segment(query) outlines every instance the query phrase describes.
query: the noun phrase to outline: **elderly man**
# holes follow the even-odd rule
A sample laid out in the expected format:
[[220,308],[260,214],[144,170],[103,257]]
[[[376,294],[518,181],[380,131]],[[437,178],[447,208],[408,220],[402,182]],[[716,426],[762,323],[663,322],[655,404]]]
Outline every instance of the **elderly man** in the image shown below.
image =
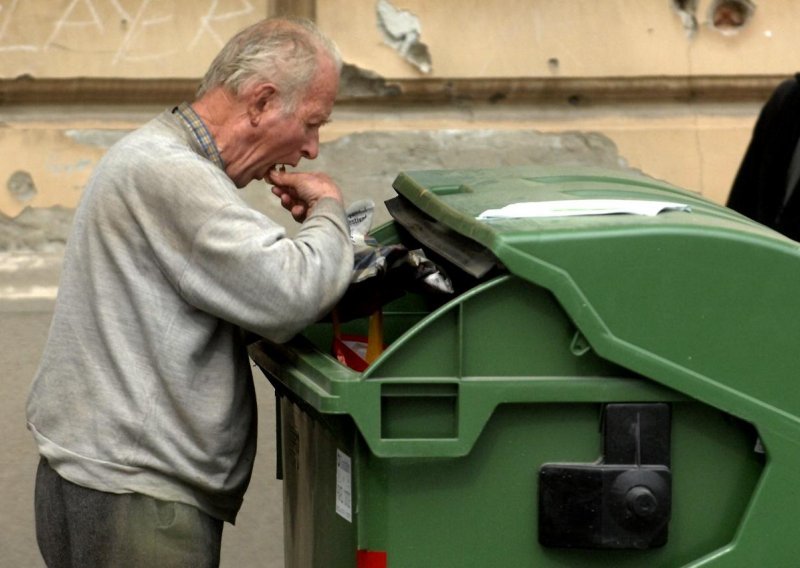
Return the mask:
[[[282,166],[317,157],[319,128],[330,118],[341,64],[336,48],[308,22],[268,19],[242,31],[225,46],[209,68],[194,102],[168,110],[112,147],[98,165],[82,197],[67,248],[52,327],[28,403],[28,423],[42,456],[35,486],[37,537],[47,566],[218,566],[223,521],[234,522],[250,478],[256,445],[256,413],[253,383],[243,335],[248,332],[283,342],[330,309],[345,290],[352,270],[352,252],[340,189],[325,175],[285,172]],[[282,204],[302,224],[294,238],[287,238],[281,226],[244,204],[236,189],[261,178],[268,181]]]

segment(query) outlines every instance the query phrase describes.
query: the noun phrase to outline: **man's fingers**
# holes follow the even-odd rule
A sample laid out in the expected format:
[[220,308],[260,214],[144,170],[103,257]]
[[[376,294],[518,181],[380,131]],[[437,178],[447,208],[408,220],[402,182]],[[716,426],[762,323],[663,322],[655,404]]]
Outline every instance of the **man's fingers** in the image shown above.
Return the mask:
[[298,198],[293,188],[284,186],[272,186],[272,193],[280,199],[282,204],[285,206],[291,203],[298,201]]
[[279,198],[282,207],[291,213],[294,219],[301,223],[305,219],[308,210],[308,206],[305,201],[299,198],[293,188],[282,186],[272,186],[272,193]]
[[295,204],[290,210],[293,217],[296,221],[301,222],[305,220],[307,212],[307,207],[303,204]]
[[281,169],[274,168],[269,170],[267,174],[267,180],[274,185],[285,187],[291,187],[295,188],[302,183],[303,178],[309,174],[301,172],[286,172],[285,167]]
[[302,222],[319,199],[326,197],[332,197],[341,203],[343,199],[340,190],[330,177],[322,173],[288,172],[272,169],[268,175],[269,182],[273,184],[272,193],[279,197],[283,207],[290,212],[295,220]]

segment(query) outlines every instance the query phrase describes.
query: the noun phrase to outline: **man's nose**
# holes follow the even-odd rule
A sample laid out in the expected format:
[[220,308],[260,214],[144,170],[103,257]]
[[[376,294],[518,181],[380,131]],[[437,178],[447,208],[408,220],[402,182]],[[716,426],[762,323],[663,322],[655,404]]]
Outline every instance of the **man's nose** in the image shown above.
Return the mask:
[[318,155],[319,149],[319,137],[317,131],[307,137],[305,142],[301,149],[303,157],[307,159],[311,160],[315,159]]

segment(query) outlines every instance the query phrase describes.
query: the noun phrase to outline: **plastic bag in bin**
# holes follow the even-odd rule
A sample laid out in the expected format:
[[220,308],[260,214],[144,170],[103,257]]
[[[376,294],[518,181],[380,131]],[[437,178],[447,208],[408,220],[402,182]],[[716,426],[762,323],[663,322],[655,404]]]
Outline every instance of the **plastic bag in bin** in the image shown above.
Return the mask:
[[386,303],[398,298],[406,292],[437,295],[454,293],[452,283],[443,269],[427,258],[422,249],[410,250],[402,244],[381,245],[372,237],[367,234],[371,227],[374,204],[371,200],[362,200],[351,205],[347,211],[354,251],[354,267],[350,286],[336,308],[341,322],[370,315]]
[[[348,219],[354,250],[354,267],[350,286],[331,315],[334,326],[333,353],[340,362],[359,372],[363,371],[384,350],[382,305],[409,291],[424,294],[453,294],[452,283],[443,270],[425,256],[421,249],[409,250],[403,244],[381,245],[368,234],[371,227],[374,204],[370,199],[354,203],[348,210]],[[339,322],[369,316],[369,332],[367,336],[360,336],[341,334]]]

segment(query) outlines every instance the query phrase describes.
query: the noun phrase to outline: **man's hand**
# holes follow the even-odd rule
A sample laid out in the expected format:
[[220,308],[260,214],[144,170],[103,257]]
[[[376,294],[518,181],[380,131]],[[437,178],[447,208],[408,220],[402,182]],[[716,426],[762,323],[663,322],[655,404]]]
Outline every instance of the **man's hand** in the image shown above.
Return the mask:
[[327,197],[333,198],[343,204],[343,198],[340,190],[330,177],[321,173],[287,172],[282,170],[272,169],[268,175],[268,179],[273,185],[272,191],[280,200],[283,207],[290,212],[296,221],[302,222],[318,200]]

